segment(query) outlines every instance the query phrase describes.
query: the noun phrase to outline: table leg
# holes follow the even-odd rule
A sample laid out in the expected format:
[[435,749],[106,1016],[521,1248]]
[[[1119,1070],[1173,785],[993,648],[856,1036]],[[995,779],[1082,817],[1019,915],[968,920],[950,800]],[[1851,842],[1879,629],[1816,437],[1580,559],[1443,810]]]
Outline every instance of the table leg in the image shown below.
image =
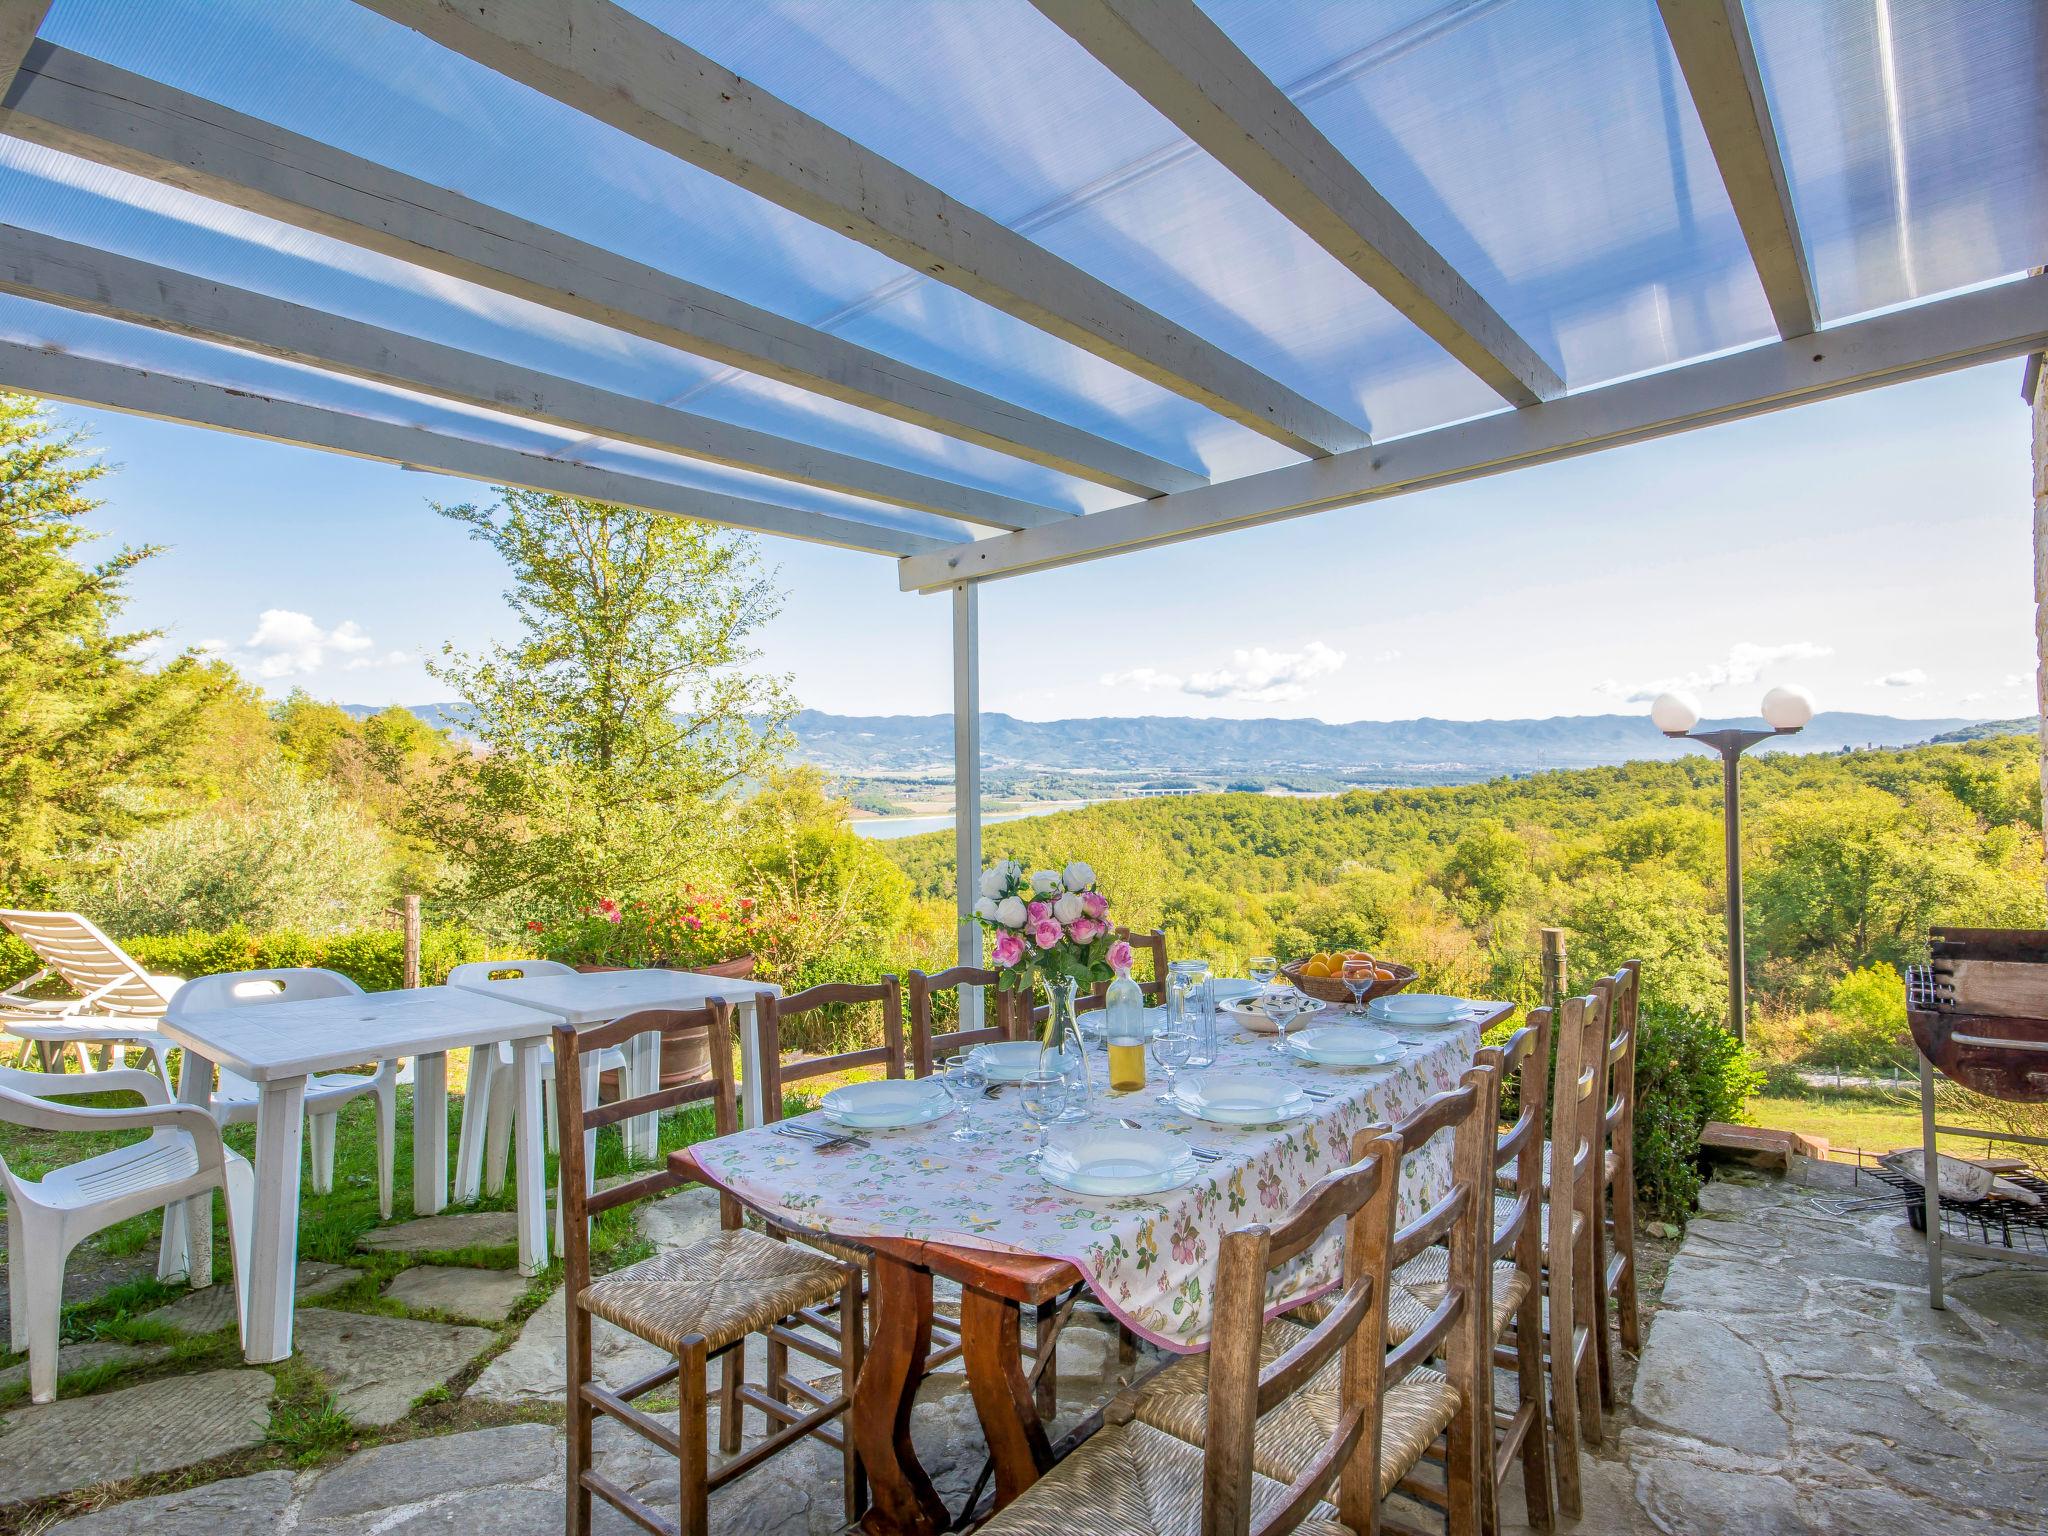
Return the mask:
[[879,1253],[872,1258],[871,1302],[873,1310],[869,1345],[852,1394],[851,1427],[871,1488],[871,1502],[862,1527],[871,1536],[936,1536],[950,1528],[950,1516],[916,1456],[910,1433],[911,1412],[930,1348],[933,1297],[931,1272]]
[[973,1288],[962,1288],[962,1343],[968,1384],[996,1466],[996,1508],[1002,1508],[1033,1484],[1052,1464],[1050,1446],[1021,1357],[1019,1304]]
[[515,1134],[515,1166],[519,1273],[531,1278],[548,1264],[548,1214],[540,1062],[539,1051],[544,1042],[536,1039],[514,1041],[513,1091],[518,1095]]
[[[160,1243],[159,1278],[166,1280],[182,1273],[194,1288],[212,1283],[212,1192],[166,1207],[164,1231]],[[210,1110],[215,1074],[214,1062],[185,1047],[180,1053],[179,1102]]]
[[751,994],[734,1004],[741,1054],[741,1120],[744,1128],[765,1124],[764,1104],[759,1054],[758,1006],[756,997]]
[[306,1078],[298,1077],[261,1083],[254,1168],[255,1204],[250,1245],[245,1360],[258,1364],[285,1360],[292,1353],[293,1313]]
[[482,1189],[492,1090],[495,1085],[500,1094],[513,1092],[510,1070],[501,1068],[495,1046],[487,1045],[469,1050],[463,1109],[452,1196],[453,1204],[475,1204]]
[[413,1191],[415,1216],[439,1213],[447,1202],[448,1109],[446,1055],[438,1052],[416,1056],[413,1107]]
[[[635,1097],[651,1094],[658,1089],[660,1076],[661,1034],[650,1032],[635,1038],[629,1051],[629,1060],[633,1070],[624,1091]],[[621,1127],[628,1160],[653,1160],[659,1153],[659,1116],[657,1112],[635,1117]]]

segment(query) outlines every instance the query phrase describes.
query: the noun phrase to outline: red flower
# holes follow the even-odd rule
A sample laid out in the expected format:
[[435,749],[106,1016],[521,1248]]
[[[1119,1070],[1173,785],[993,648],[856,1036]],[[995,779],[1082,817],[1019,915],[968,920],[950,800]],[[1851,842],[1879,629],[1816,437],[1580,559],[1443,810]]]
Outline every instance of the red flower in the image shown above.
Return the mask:
[[694,931],[701,929],[702,925],[701,920],[693,916],[684,918],[684,925]]
[[601,898],[597,904],[598,910],[608,915],[618,913],[618,904],[610,898]]
[[755,904],[753,898],[739,898],[738,906],[743,913],[751,911]]
[[545,931],[545,924],[537,919],[528,921],[527,928],[532,932],[539,933]]

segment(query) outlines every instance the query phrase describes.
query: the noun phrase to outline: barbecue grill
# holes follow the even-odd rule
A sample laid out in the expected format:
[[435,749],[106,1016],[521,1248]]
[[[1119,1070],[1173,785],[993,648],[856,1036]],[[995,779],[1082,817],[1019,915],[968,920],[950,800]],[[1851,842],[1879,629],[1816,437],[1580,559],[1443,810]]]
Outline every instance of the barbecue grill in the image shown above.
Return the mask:
[[2004,1175],[2007,1194],[1994,1185],[1980,1196],[1945,1194],[1937,1143],[1942,1134],[2048,1147],[2048,1138],[1940,1124],[1936,1117],[1936,1074],[1979,1094],[2009,1102],[2048,1103],[2048,931],[1935,928],[1930,934],[1930,962],[1907,973],[1908,1020],[1920,1061],[1923,1179],[1893,1165],[1877,1169],[1877,1176],[1915,1198],[1914,1226],[1927,1234],[1930,1307],[1943,1309],[1942,1262],[1945,1249],[2048,1268],[2048,1183],[2015,1170]]

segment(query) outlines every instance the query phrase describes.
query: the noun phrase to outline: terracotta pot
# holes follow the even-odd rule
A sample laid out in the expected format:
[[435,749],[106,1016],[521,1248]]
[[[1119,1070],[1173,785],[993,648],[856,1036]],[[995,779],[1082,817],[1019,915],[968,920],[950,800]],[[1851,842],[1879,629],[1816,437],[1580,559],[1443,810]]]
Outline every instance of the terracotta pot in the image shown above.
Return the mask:
[[[710,1076],[710,1058],[703,1030],[699,1029],[663,1037],[660,1087],[669,1088],[704,1080]],[[747,955],[707,966],[688,968],[697,973],[737,979],[751,978],[757,958]],[[682,1017],[682,1013],[662,1011],[655,1016],[662,1028],[673,1029]],[[580,973],[596,973],[630,968],[587,964],[574,967]],[[600,1092],[608,1099],[618,1092],[615,1074],[608,1074]]]

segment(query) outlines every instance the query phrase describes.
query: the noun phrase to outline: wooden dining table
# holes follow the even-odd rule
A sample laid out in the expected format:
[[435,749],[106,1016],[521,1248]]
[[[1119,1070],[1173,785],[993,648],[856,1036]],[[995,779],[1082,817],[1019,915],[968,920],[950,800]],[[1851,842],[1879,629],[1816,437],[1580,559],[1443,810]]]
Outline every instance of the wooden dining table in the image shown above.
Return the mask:
[[[934,1279],[950,1280],[961,1287],[960,1336],[967,1383],[995,1468],[995,1508],[1025,1491],[1053,1462],[1052,1442],[1023,1355],[1023,1321],[1086,1281],[1110,1311],[1164,1348],[1190,1354],[1206,1347],[1206,1333],[1190,1325],[1180,1338],[1165,1335],[1167,1311],[1137,1304],[1127,1271],[1110,1280],[1062,1254],[1022,1250],[1026,1241],[1051,1246],[1071,1238],[995,1233],[995,1222],[968,1218],[960,1231],[930,1221],[927,1236],[883,1230],[908,1219],[903,1209],[887,1209],[888,1195],[850,1194],[868,1178],[844,1159],[836,1176],[820,1178],[833,1161],[806,1153],[768,1154],[765,1129],[672,1152],[669,1165],[680,1176],[727,1190],[779,1227],[820,1230],[872,1252],[868,1350],[852,1394],[851,1428],[872,1492],[863,1527],[871,1536],[940,1536],[953,1522],[911,1440],[911,1414],[932,1348]],[[1233,1137],[1238,1127],[1199,1125],[1223,1144],[1246,1148],[1242,1164],[1213,1163],[1216,1194],[1204,1211],[1222,1229],[1269,1217],[1271,1205],[1299,1197],[1291,1185],[1266,1193],[1277,1146],[1290,1158],[1314,1149],[1297,1182],[1312,1183],[1364,1118],[1397,1118],[1456,1077],[1484,1030],[1510,1014],[1510,1004],[1485,1004],[1393,1078],[1352,1077],[1356,1096],[1326,1104],[1327,1117],[1299,1124],[1303,1129]],[[905,1131],[896,1151],[861,1157],[944,1157],[943,1151],[910,1154],[915,1138],[939,1133]],[[1158,1116],[1149,1094],[1121,1100],[1121,1112]],[[1137,1266],[1149,1271],[1170,1268],[1163,1238],[1155,1258]],[[871,1182],[898,1189],[897,1172],[876,1171]],[[763,1171],[792,1157],[796,1165],[775,1176]],[[840,1207],[830,1201],[835,1188],[847,1196]],[[1241,1042],[1237,1059],[1256,1061]],[[880,1148],[883,1133],[864,1131]],[[771,1177],[795,1180],[787,1191]]]

